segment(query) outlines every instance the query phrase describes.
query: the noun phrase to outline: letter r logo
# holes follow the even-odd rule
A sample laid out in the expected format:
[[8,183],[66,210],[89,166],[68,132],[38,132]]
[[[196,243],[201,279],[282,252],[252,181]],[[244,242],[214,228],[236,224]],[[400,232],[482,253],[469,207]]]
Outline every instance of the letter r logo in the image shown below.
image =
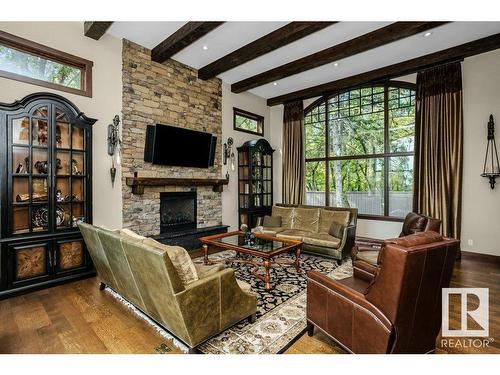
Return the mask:
[[[489,292],[488,288],[442,288],[442,337],[489,337]],[[460,299],[460,329],[451,329],[450,324],[450,295],[457,295]],[[479,305],[468,311],[468,296],[476,296],[479,301]],[[469,329],[468,322],[471,318],[476,328],[478,325],[481,329]]]

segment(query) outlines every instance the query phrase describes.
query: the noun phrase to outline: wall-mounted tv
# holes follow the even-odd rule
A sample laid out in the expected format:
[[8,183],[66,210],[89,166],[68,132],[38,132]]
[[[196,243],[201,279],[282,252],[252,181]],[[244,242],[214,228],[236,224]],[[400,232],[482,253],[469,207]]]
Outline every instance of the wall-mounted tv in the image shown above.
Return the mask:
[[158,124],[156,125],[147,125],[144,155],[144,160],[155,164],[173,166],[192,167],[207,168],[214,165],[214,160],[217,138],[209,133],[191,130],[173,126]]

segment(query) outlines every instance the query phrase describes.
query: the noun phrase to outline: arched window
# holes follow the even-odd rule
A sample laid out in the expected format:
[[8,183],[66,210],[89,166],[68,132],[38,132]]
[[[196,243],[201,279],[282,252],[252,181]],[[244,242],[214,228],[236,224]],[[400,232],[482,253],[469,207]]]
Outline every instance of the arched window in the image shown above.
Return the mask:
[[402,218],[412,209],[413,189],[413,165],[415,130],[415,85],[407,83],[394,81],[385,84],[361,88],[319,99],[305,109],[306,187],[305,204],[347,207],[357,207],[361,217],[385,217]]

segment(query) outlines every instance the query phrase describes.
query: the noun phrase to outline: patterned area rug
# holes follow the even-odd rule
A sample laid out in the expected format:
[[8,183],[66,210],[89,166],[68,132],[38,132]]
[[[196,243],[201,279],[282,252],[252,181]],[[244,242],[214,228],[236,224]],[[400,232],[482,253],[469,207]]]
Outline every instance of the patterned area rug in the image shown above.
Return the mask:
[[[340,279],[352,276],[352,266],[350,260],[339,266],[336,261],[303,253],[301,257],[301,266],[302,272],[298,273],[293,266],[287,266],[273,265],[271,272],[271,283],[273,288],[269,291],[265,290],[263,282],[251,274],[253,266],[242,263],[235,263],[231,266],[235,271],[236,277],[250,284],[254,292],[258,293],[257,320],[252,324],[245,320],[204,343],[197,348],[202,352],[209,354],[275,354],[280,353],[287,349],[306,329],[306,272],[310,270],[316,270],[335,279]],[[221,261],[234,256],[234,252],[224,251],[210,256],[211,261]],[[196,259],[195,263],[201,263],[202,259]],[[294,256],[286,256],[292,260]]]
[[[269,292],[265,290],[263,282],[255,277],[251,273],[253,266],[242,263],[234,263],[230,266],[234,269],[237,278],[245,281],[251,285],[253,291],[258,294],[257,319],[253,324],[246,320],[230,328],[197,347],[202,353],[211,354],[275,354],[280,353],[287,349],[306,329],[306,271],[311,270],[317,270],[335,279],[343,279],[352,275],[352,265],[350,260],[345,261],[340,267],[336,261],[304,253],[301,257],[301,273],[297,273],[293,266],[287,266],[273,265],[271,272],[271,283],[273,287]],[[119,295],[107,287],[106,291],[154,328],[164,338],[172,340],[174,344],[184,352],[189,351],[185,345]],[[223,261],[228,258],[234,257],[234,252],[226,251],[208,256],[213,261]],[[194,263],[202,263],[202,258],[196,258]]]

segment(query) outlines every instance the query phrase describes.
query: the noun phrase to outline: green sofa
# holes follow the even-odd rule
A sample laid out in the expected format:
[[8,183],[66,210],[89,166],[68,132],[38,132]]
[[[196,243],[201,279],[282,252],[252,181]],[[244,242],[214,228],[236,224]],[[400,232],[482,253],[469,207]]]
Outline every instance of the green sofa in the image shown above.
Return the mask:
[[[263,224],[263,234],[289,239],[303,241],[303,251],[342,260],[351,257],[352,250],[354,243],[356,233],[357,215],[357,208],[322,207],[303,205],[290,205],[278,204],[273,206],[271,218],[264,218]],[[280,226],[266,226],[266,221],[276,225],[276,222],[280,222]],[[336,233],[332,236],[332,223],[336,223]]]
[[243,290],[236,278],[232,269],[221,266],[196,266],[198,279],[185,285],[178,274],[183,270],[176,269],[170,255],[170,249],[182,250],[181,248],[162,245],[155,247],[144,244],[142,239],[128,236],[87,224],[81,222],[79,226],[101,282],[101,290],[106,284],[190,347],[194,348],[209,338],[219,333],[238,322],[246,318],[254,319],[257,306],[256,296],[249,289]]

